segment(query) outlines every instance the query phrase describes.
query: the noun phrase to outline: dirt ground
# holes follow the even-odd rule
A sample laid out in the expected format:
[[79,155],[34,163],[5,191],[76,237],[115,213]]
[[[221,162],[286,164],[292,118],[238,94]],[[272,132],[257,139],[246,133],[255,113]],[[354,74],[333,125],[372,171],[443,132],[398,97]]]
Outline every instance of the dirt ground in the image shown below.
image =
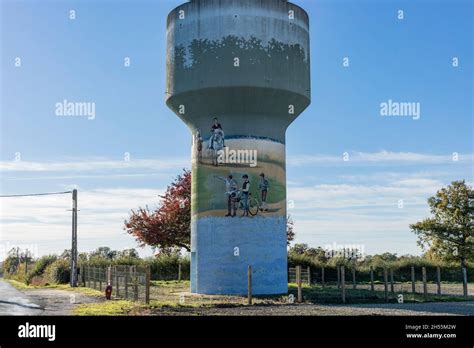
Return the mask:
[[32,302],[37,304],[43,308],[42,312],[35,315],[72,315],[72,310],[76,305],[84,303],[96,303],[104,301],[103,299],[89,296],[79,293],[70,291],[55,289],[30,289],[22,291],[31,299]]
[[201,308],[181,308],[171,307],[156,309],[147,314],[155,315],[175,316],[184,315],[194,315],[201,316],[205,315],[244,316],[347,316],[373,315],[394,316],[402,315],[415,316],[438,315],[474,315],[474,302],[445,302],[441,303],[393,304],[335,305],[300,304],[286,305],[264,305],[248,306]]
[[[187,293],[185,306],[173,305],[163,305],[151,308],[143,307],[133,314],[142,315],[174,316],[326,316],[340,315],[344,316],[377,315],[389,316],[404,315],[414,316],[433,315],[474,315],[474,301],[410,303],[401,304],[397,303],[378,303],[356,304],[294,304],[269,302],[262,299],[255,299],[256,304],[251,306],[245,304],[245,298],[240,298],[240,303],[225,302],[220,296],[213,296],[207,297],[191,295]],[[49,288],[39,289],[16,289],[8,283],[0,281],[0,311],[5,315],[71,315],[75,306],[85,303],[99,303],[105,299],[85,295],[76,291]],[[184,293],[175,290],[186,290],[186,284],[168,284],[168,286],[155,287],[155,291],[159,292],[159,298],[169,301]]]

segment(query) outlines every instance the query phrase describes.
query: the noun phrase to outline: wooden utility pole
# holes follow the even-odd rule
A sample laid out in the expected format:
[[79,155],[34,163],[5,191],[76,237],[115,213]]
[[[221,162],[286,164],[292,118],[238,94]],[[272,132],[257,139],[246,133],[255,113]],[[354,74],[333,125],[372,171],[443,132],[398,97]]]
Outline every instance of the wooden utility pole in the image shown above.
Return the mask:
[[17,262],[16,271],[17,275],[19,273],[20,263],[21,265],[19,251],[19,247],[17,247],[17,256],[16,260]]
[[26,249],[25,254],[25,276],[27,275],[28,267],[28,249]]
[[70,287],[77,287],[77,189],[74,189],[72,192],[73,207],[72,208],[72,237],[71,258],[71,268]]

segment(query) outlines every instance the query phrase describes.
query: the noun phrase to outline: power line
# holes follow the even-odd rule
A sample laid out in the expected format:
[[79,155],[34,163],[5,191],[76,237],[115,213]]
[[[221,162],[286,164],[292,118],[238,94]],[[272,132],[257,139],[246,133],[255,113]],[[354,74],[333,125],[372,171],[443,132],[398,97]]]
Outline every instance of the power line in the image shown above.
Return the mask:
[[[77,259],[78,255],[77,248],[77,195],[77,189],[70,191],[57,192],[43,193],[23,194],[9,195],[0,195],[0,198],[15,197],[45,196],[49,195],[72,194],[73,205],[72,212],[72,241],[71,256],[70,287],[77,287]],[[17,247],[17,255],[19,249]]]
[[0,195],[0,198],[13,197],[20,197],[35,196],[39,196],[54,195],[65,194],[69,194],[73,192],[71,191],[66,191],[62,192],[58,192],[46,193],[28,194],[7,195]]

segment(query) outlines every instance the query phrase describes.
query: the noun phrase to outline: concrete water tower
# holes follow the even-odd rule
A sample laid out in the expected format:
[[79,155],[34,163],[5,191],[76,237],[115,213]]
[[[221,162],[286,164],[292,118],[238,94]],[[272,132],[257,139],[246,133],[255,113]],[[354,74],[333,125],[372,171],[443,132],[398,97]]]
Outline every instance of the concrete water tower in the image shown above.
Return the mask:
[[192,155],[191,292],[210,294],[245,294],[247,290],[247,267],[251,264],[253,271],[253,293],[258,294],[287,293],[286,193],[285,134],[288,125],[310,105],[310,52],[308,15],[303,9],[285,0],[192,0],[172,10],[167,19],[167,72],[166,103],[190,128],[193,140]]

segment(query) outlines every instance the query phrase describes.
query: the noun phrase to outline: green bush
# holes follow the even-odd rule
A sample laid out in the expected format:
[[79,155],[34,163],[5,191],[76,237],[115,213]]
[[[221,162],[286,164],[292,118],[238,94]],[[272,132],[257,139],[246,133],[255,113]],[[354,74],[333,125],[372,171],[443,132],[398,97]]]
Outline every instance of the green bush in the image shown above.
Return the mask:
[[53,255],[47,255],[42,257],[35,262],[32,270],[28,272],[28,273],[26,277],[26,284],[30,284],[32,279],[35,277],[42,277],[47,267],[51,264],[57,260],[57,256]]
[[47,266],[45,270],[44,275],[46,281],[51,284],[67,284],[70,280],[70,264],[68,260],[62,259],[58,259]]

